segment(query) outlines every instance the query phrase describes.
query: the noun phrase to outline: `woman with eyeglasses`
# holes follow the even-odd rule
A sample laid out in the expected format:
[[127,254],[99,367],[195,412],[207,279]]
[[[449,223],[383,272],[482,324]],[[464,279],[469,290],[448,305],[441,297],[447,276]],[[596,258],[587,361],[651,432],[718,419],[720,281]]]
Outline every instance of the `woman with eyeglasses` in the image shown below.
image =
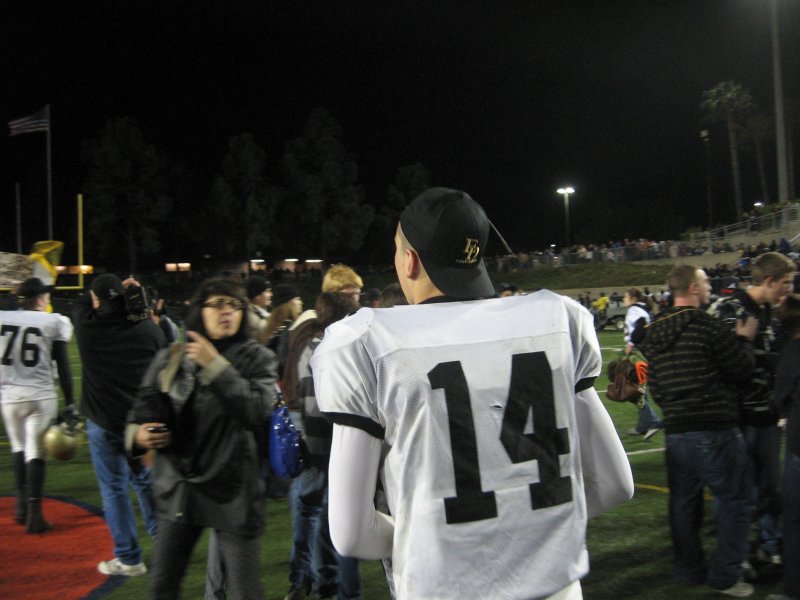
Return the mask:
[[133,456],[154,449],[153,488],[158,516],[158,529],[152,553],[150,599],[179,598],[180,587],[192,550],[204,528],[212,528],[216,533],[224,567],[229,598],[263,600],[264,594],[260,580],[260,540],[264,525],[265,482],[261,476],[257,437],[265,435],[265,418],[275,400],[276,355],[250,337],[245,313],[248,301],[240,282],[220,277],[203,282],[190,303],[186,320],[187,344],[176,344],[157,355],[144,378],[126,437]]

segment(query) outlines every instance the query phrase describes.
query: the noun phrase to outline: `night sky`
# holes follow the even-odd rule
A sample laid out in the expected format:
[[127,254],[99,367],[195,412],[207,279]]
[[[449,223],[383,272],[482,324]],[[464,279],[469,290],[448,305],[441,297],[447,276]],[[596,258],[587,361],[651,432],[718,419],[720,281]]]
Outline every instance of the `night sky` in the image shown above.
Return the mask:
[[[0,7],[1,123],[36,112],[46,103],[51,104],[57,240],[72,233],[74,199],[86,174],[80,159],[81,140],[98,136],[108,117],[133,116],[151,144],[194,166],[196,194],[206,197],[231,135],[250,131],[268,153],[270,180],[280,185],[279,162],[286,142],[300,135],[313,107],[326,107],[344,128],[344,144],[357,158],[369,204],[381,205],[398,168],[419,161],[431,171],[434,184],[464,189],[480,202],[514,249],[538,249],[563,239],[564,209],[557,187],[570,184],[578,191],[570,198],[572,239],[600,242],[613,237],[672,237],[689,227],[707,224],[704,154],[698,131],[709,127],[712,187],[716,219],[734,216],[727,141],[722,125],[703,124],[698,107],[702,92],[729,78],[743,83],[767,112],[774,109],[768,0],[605,1],[589,2],[429,0],[422,2],[343,1],[143,3],[123,2],[33,2],[13,0]],[[24,245],[45,237],[44,133],[0,138],[0,251],[14,251],[14,181],[20,182],[25,203]],[[800,1],[779,0],[785,96],[800,98]],[[745,151],[741,157],[746,206],[761,199],[753,155]],[[774,141],[766,146],[772,201],[775,197]]]

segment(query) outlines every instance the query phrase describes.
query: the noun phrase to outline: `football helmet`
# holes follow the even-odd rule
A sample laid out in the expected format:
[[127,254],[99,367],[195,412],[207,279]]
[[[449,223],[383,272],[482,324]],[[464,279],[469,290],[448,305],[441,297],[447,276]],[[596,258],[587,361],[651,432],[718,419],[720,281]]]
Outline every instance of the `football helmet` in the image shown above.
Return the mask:
[[44,441],[46,447],[49,455],[57,460],[66,461],[71,459],[76,455],[78,446],[78,438],[80,431],[79,423],[76,422],[72,424],[62,423],[51,426],[45,434]]

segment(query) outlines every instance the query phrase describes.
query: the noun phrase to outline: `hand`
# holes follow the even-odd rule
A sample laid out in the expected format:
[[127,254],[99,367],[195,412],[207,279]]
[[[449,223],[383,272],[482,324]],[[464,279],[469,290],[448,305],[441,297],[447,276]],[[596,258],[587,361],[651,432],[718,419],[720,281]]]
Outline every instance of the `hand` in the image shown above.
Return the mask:
[[202,368],[206,368],[219,354],[215,347],[206,337],[199,333],[187,330],[186,334],[192,340],[185,344],[185,348],[186,356]]
[[136,280],[132,277],[129,277],[122,281],[122,285],[126,288],[130,286],[134,286],[141,287],[141,284]]
[[626,345],[623,351],[625,356],[631,355],[630,354],[633,348],[633,346],[628,344],[629,345]]
[[736,336],[743,336],[752,342],[755,338],[758,329],[759,321],[753,316],[747,316],[745,319],[736,319],[735,330]]
[[76,408],[74,404],[67,404],[58,414],[57,423],[71,423],[78,420],[79,416]]
[[167,447],[171,442],[171,432],[156,432],[148,430],[151,428],[158,428],[167,426],[163,423],[149,422],[140,425],[135,436],[135,441],[138,446],[148,449],[161,449]]

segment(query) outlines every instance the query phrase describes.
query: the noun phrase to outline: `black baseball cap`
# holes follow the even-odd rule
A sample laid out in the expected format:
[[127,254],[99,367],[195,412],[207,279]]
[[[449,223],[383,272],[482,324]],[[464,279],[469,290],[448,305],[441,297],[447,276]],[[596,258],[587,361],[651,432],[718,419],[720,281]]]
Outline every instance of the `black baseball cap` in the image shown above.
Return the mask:
[[435,187],[422,192],[405,208],[400,217],[400,226],[405,237],[418,254],[430,278],[437,288],[450,297],[467,299],[495,296],[494,287],[488,275],[483,258],[490,230],[490,223],[482,207],[465,192],[447,188]]
[[49,292],[51,292],[51,287],[46,285],[42,280],[36,277],[32,277],[21,283],[16,294],[19,299],[31,299]]
[[98,276],[92,281],[90,289],[96,295],[100,302],[100,312],[107,313],[111,313],[119,311],[124,308],[124,301],[125,289],[120,278],[113,274],[103,274]]

